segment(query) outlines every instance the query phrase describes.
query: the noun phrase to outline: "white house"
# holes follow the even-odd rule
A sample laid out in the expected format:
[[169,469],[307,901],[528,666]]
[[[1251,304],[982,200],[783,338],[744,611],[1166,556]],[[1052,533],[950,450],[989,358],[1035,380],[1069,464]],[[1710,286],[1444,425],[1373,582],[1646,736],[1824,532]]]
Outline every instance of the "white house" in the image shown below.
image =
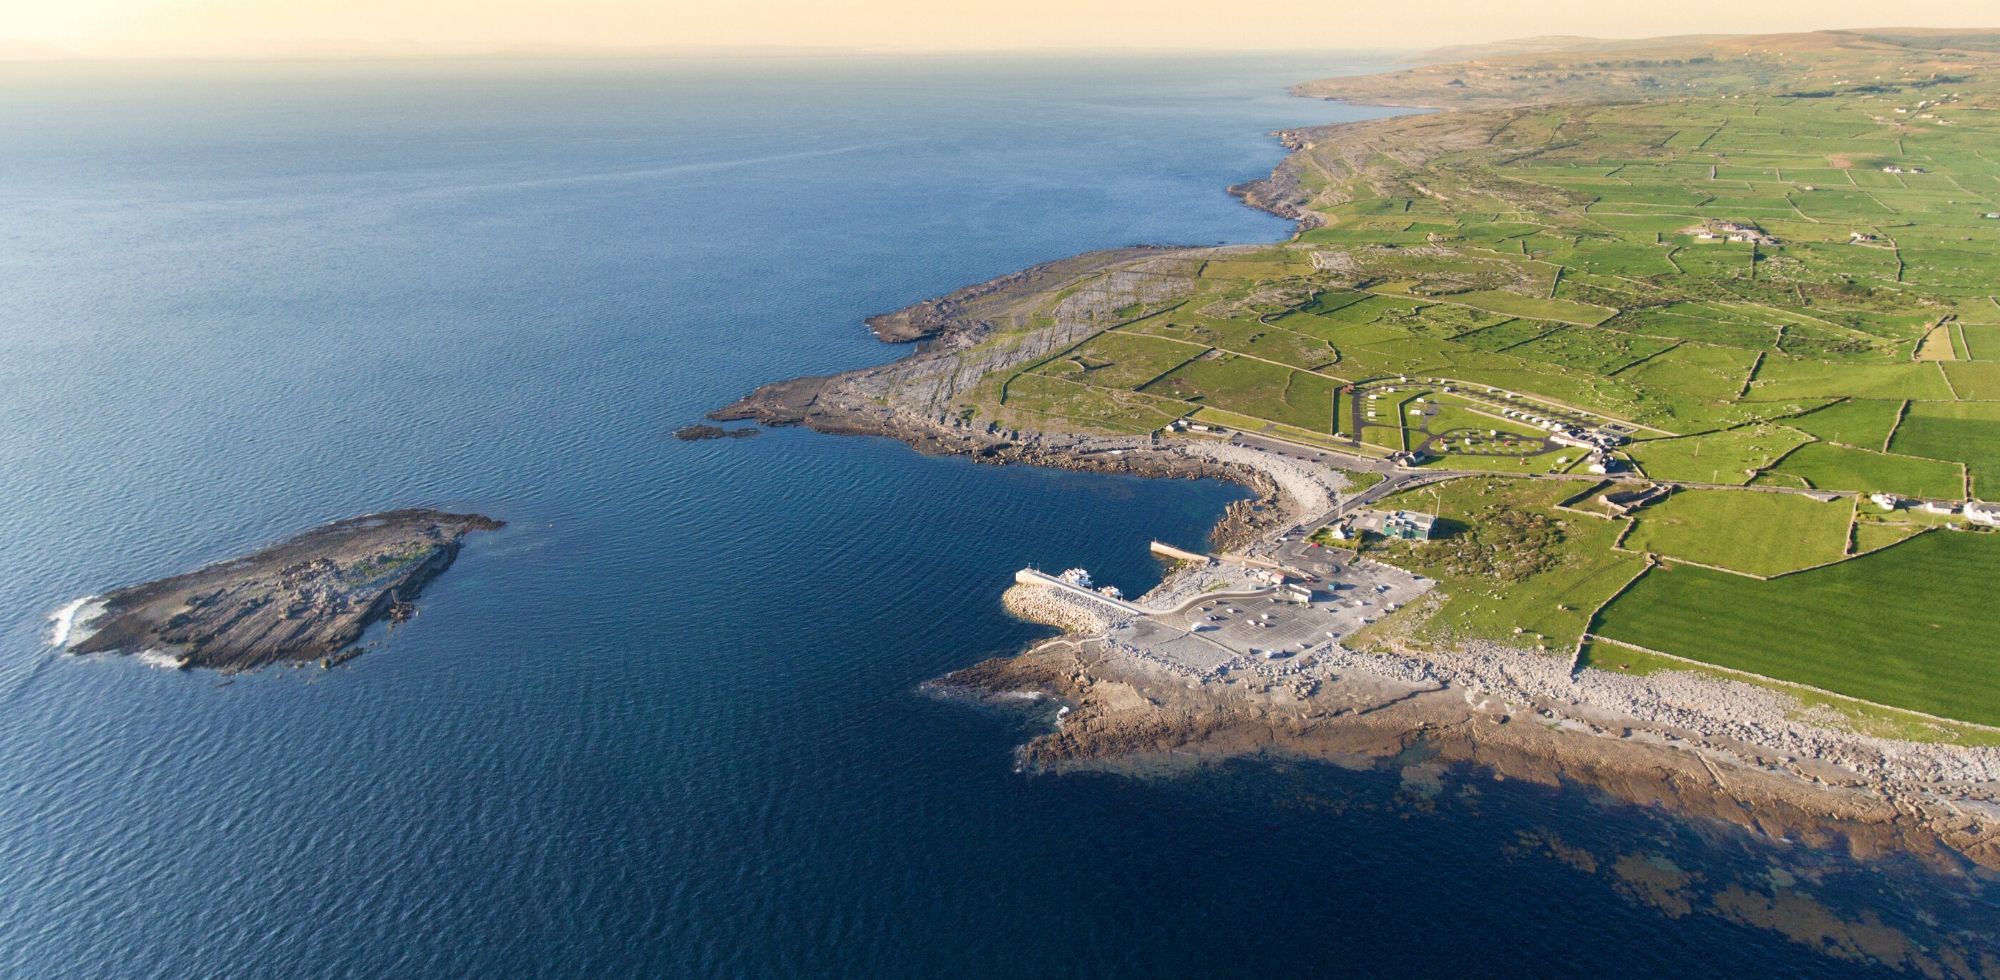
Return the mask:
[[1966,518],[1970,523],[1992,527],[2000,527],[2000,504],[1977,501],[1968,501],[1964,506],[1963,512]]

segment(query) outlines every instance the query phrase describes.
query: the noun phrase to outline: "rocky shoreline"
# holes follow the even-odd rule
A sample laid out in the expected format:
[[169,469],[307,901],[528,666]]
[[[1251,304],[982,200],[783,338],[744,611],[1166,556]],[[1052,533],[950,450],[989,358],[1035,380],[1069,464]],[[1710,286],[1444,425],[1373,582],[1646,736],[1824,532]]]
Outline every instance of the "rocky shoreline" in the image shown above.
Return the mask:
[[[1587,783],[1620,800],[1725,821],[1768,836],[1872,854],[1904,850],[1955,868],[1969,864],[2000,871],[2000,749],[1898,742],[1847,732],[1774,691],[1703,675],[1675,673],[1641,677],[1570,671],[1561,659],[1486,643],[1437,652],[1392,640],[1388,650],[1362,653],[1331,645],[1281,666],[1249,662],[1226,677],[1192,677],[1148,652],[1107,642],[1086,614],[1011,592],[1007,602],[1019,615],[1069,631],[1013,657],[986,661],[932,682],[935,689],[1002,699],[1058,698],[1069,706],[1056,729],[1020,747],[1019,763],[1028,768],[1110,767],[1276,753],[1376,765],[1419,744],[1443,760],[1485,767],[1500,778]],[[1116,249],[1038,266],[868,321],[882,340],[924,339],[910,355],[880,367],[769,384],[709,417],[898,439],[921,452],[1083,470],[1236,481],[1258,496],[1230,510],[1214,534],[1218,548],[1244,548],[1323,510],[1277,458],[1220,443],[1027,431],[955,411],[961,396],[989,372],[1030,363],[1090,336],[1115,312],[1162,301],[1203,262],[1238,248]],[[1389,129],[1377,121],[1287,132],[1282,138],[1295,153],[1269,177],[1231,190],[1251,205],[1299,221],[1296,154],[1313,151],[1319,163],[1373,153]],[[1038,322],[1034,304],[1057,292],[1067,296]]]
[[1995,793],[2000,751],[1905,743],[1842,733],[1788,719],[1783,696],[1743,684],[1678,673],[1641,677],[1600,674],[1568,692],[1554,659],[1528,652],[1486,648],[1433,656],[1413,652],[1359,653],[1332,646],[1276,665],[1246,660],[1220,676],[1197,677],[1167,660],[1103,639],[1103,626],[1054,597],[1011,594],[1045,589],[1017,585],[1006,600],[1010,612],[1069,631],[1016,656],[990,659],[932,682],[936,690],[977,693],[986,699],[1053,698],[1069,707],[1056,728],[1019,747],[1018,766],[1045,771],[1196,765],[1247,755],[1314,758],[1351,766],[1394,766],[1417,750],[1428,760],[1471,765],[1500,778],[1590,786],[1617,800],[1725,822],[1770,838],[1847,851],[1860,858],[1907,852],[1949,871],[2000,868],[2000,802]]
[[501,528],[504,523],[479,515],[408,509],[366,515],[324,525],[262,550],[180,575],[115,590],[89,602],[80,611],[64,649],[73,654],[119,653],[164,655],[180,668],[208,668],[233,673],[284,662],[314,662],[328,667],[360,652],[353,647],[369,626],[379,621],[400,622],[416,614],[414,602],[425,586],[453,564],[465,534]]

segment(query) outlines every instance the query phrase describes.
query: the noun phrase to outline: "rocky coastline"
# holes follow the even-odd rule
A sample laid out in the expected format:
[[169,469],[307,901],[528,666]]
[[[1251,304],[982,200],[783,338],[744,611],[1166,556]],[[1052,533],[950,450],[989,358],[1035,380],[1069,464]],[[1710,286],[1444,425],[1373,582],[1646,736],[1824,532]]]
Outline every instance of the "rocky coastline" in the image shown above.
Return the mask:
[[[1226,677],[1192,677],[1141,651],[1107,642],[1088,614],[1017,590],[1006,601],[1016,614],[1066,631],[1017,655],[982,662],[932,682],[933,690],[1004,700],[1056,698],[1068,706],[1055,729],[1020,747],[1018,763],[1029,769],[1114,768],[1268,753],[1319,758],[1352,765],[1384,765],[1419,746],[1432,758],[1482,767],[1500,778],[1588,784],[1619,800],[1722,821],[1774,838],[1847,849],[1858,855],[1910,852],[1955,870],[2000,868],[2000,748],[1900,742],[1855,733],[1769,689],[1691,672],[1639,677],[1570,672],[1560,658],[1485,643],[1439,652],[1393,639],[1365,653],[1331,645],[1286,665],[1246,664]],[[923,340],[908,356],[879,367],[768,384],[708,417],[897,439],[926,454],[1149,476],[1228,479],[1251,488],[1257,498],[1230,509],[1214,535],[1218,549],[1247,547],[1322,511],[1274,457],[1219,443],[1037,432],[952,411],[954,399],[991,371],[1031,362],[1091,334],[1115,311],[1154,302],[1201,263],[1236,248],[1113,249],[1038,266],[868,321],[885,341]],[[1248,204],[1300,222],[1296,153],[1343,154],[1370,155],[1387,130],[1377,121],[1286,132],[1281,138],[1295,153],[1268,178],[1231,189]],[[1048,322],[1028,329],[1034,302],[1060,290],[1069,294]]]
[[1846,851],[1860,858],[1910,853],[1947,872],[2000,871],[2000,803],[1994,792],[2000,752],[1873,739],[1790,720],[1783,698],[1757,687],[1686,674],[1634,677],[1602,675],[1567,691],[1552,658],[1505,649],[1463,650],[1436,657],[1412,651],[1359,653],[1332,646],[1277,666],[1246,660],[1219,676],[1196,677],[1166,660],[1103,639],[1104,628],[1056,597],[1011,594],[1046,589],[1017,585],[1006,600],[1010,612],[1067,631],[1016,656],[990,659],[931,682],[932,689],[998,700],[1053,699],[1068,707],[1057,726],[1017,749],[1017,766],[1034,771],[1141,770],[1206,764],[1241,755],[1308,758],[1354,767],[1398,766],[1413,758],[1474,767],[1498,778],[1589,786],[1619,801],[1727,823],[1771,839]]
[[479,515],[408,509],[366,515],[323,525],[272,546],[187,573],[112,591],[83,604],[64,649],[73,654],[147,654],[166,657],[181,669],[202,668],[234,673],[285,662],[332,665],[359,654],[355,645],[369,626],[382,621],[401,622],[415,615],[417,595],[456,560],[465,534],[502,528],[503,522]]

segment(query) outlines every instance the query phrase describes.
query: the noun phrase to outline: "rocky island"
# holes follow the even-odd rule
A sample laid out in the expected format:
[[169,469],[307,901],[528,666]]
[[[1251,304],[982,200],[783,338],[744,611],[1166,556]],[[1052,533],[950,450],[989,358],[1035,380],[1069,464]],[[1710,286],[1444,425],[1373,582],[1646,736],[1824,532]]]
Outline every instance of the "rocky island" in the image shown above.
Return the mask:
[[425,585],[453,564],[466,533],[502,528],[503,522],[475,514],[456,514],[424,509],[405,509],[365,515],[320,526],[265,549],[175,576],[116,590],[82,605],[65,649],[75,654],[152,652],[170,657],[182,668],[207,668],[233,673],[285,662],[318,662],[327,667],[360,652],[352,647],[370,625],[383,620],[399,623],[415,613],[414,601]]

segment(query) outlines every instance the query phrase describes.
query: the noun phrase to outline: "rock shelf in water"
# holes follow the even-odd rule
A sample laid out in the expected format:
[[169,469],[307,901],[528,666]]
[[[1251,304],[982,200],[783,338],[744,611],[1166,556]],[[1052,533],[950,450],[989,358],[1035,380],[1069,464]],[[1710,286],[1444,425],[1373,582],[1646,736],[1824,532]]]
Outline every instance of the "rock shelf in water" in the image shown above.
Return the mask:
[[484,516],[406,509],[359,516],[317,527],[273,546],[180,575],[115,590],[85,608],[95,610],[80,620],[68,650],[76,654],[153,652],[171,657],[182,667],[242,671],[282,662],[337,662],[360,652],[351,649],[370,625],[380,620],[402,621],[415,613],[414,601],[425,585],[451,565],[467,532],[498,529],[504,523]]

